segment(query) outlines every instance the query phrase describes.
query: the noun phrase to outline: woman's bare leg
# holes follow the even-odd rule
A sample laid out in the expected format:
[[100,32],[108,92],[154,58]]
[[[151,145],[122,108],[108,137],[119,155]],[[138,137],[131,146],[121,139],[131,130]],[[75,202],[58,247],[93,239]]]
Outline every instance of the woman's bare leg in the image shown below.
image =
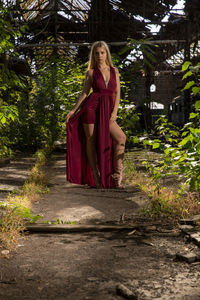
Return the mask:
[[124,154],[125,150],[126,136],[122,130],[119,126],[115,121],[110,121],[110,133],[112,137],[116,142],[115,154],[116,164],[116,171],[119,176],[118,175],[117,185],[120,186],[121,186],[122,175],[123,169],[123,164]]
[[97,161],[95,145],[96,139],[95,124],[89,124],[83,123],[83,126],[86,138],[86,150],[88,159],[93,172],[95,184],[97,188],[98,187],[100,186],[100,178],[98,169],[97,165]]

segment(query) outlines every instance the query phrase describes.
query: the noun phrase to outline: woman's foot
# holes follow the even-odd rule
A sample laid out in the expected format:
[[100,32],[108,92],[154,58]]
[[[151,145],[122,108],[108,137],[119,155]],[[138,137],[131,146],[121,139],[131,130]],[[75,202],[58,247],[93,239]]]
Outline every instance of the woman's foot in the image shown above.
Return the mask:
[[122,183],[123,173],[123,168],[120,168],[122,169],[116,171],[112,176],[112,178],[114,182],[115,187],[120,188],[124,188],[124,187]]

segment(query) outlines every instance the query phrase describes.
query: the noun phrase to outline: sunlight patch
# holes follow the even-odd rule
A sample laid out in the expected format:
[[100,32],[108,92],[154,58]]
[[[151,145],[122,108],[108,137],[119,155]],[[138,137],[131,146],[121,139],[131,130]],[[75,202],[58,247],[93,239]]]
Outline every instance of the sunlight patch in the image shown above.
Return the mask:
[[63,209],[58,213],[56,214],[56,218],[62,219],[64,221],[73,221],[77,222],[82,220],[85,219],[101,219],[104,217],[104,213],[103,213],[100,211],[91,206],[79,206],[81,207],[76,207]]

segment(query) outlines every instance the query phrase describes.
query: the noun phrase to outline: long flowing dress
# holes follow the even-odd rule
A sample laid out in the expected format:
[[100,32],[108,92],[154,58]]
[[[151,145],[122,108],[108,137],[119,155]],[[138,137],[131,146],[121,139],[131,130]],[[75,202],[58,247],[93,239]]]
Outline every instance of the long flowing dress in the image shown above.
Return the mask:
[[110,66],[110,79],[107,85],[99,68],[95,68],[93,72],[93,80],[92,87],[93,91],[84,101],[80,109],[67,123],[67,180],[72,183],[81,184],[86,184],[92,187],[95,186],[92,169],[87,158],[86,149],[86,140],[83,127],[83,123],[90,123],[95,124],[96,136],[96,143],[95,141],[98,168],[100,173],[100,184],[101,188],[110,188],[116,186],[112,179],[112,174],[116,171],[115,166],[115,156],[114,158],[115,143],[110,134],[109,122],[114,106],[116,87],[116,73],[114,68]]

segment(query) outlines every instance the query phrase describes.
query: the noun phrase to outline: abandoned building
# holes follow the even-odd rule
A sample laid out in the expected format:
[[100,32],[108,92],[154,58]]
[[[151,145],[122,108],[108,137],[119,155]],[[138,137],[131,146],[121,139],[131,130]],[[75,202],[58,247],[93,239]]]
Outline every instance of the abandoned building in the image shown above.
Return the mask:
[[[22,36],[14,41],[20,57],[26,62],[21,66],[23,70],[27,60],[34,60],[35,55],[39,53],[46,56],[56,53],[65,57],[69,55],[80,58],[83,62],[88,60],[88,45],[97,40],[104,40],[109,44],[112,53],[117,54],[122,62],[133,50],[129,47],[119,55],[120,51],[128,44],[128,40],[145,42],[153,48],[155,60],[147,64],[143,63],[149,59],[143,52],[143,58],[133,59],[130,63],[131,68],[132,86],[130,94],[130,102],[139,107],[143,106],[145,102],[150,103],[160,103],[165,114],[173,112],[176,106],[174,103],[182,98],[180,124],[187,120],[190,108],[190,95],[186,92],[183,96],[181,91],[184,85],[182,78],[181,66],[185,60],[199,61],[198,47],[200,21],[199,17],[200,9],[200,0],[185,0],[183,9],[172,9],[179,2],[175,0],[71,0],[18,0],[6,2],[9,9],[9,18],[19,27],[23,25],[28,26]],[[139,60],[141,70],[135,70],[134,66]],[[177,116],[175,123],[179,123]],[[20,66],[21,61],[15,64]]]

